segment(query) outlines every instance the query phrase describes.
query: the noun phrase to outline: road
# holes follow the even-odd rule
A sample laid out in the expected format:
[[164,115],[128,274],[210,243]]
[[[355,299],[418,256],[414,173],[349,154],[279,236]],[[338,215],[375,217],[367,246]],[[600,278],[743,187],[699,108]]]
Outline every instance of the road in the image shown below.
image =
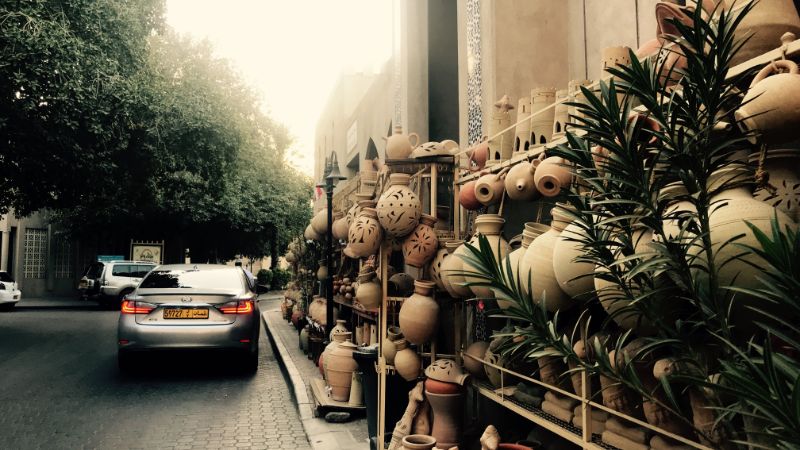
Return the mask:
[[116,325],[118,313],[88,307],[80,309],[18,309],[9,313],[0,313],[0,449],[161,448],[167,449],[214,448],[305,449],[309,446],[288,389],[263,330],[260,341],[260,366],[256,375],[242,375],[226,368],[228,361],[215,355],[185,355],[151,358],[144,361],[148,369],[131,375],[121,375],[116,368]]

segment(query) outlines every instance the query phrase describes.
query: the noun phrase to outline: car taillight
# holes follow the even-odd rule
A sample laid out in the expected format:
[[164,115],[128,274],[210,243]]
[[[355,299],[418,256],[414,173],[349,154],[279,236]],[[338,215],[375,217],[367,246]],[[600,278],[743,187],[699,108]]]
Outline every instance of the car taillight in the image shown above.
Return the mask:
[[147,314],[153,311],[156,307],[156,305],[149,303],[125,299],[122,303],[120,308],[121,314]]
[[251,299],[244,299],[225,303],[218,308],[222,313],[227,314],[251,314],[254,310],[254,301]]

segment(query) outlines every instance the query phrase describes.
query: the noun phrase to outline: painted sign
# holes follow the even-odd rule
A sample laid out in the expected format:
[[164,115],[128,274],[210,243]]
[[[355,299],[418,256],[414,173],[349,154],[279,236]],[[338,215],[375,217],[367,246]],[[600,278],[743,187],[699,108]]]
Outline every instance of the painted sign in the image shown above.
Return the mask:
[[163,249],[164,245],[163,242],[136,242],[132,241],[131,246],[131,259],[134,261],[144,261],[153,262],[159,264],[163,263]]
[[97,257],[97,261],[100,262],[107,262],[125,260],[125,257],[122,255],[98,255]]

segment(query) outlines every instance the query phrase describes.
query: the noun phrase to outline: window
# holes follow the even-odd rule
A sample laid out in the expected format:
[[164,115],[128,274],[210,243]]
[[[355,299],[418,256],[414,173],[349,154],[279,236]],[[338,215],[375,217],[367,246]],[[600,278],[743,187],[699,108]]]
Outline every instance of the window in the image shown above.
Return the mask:
[[115,264],[117,265],[113,265],[112,270],[112,276],[129,277],[131,276],[130,273],[131,266],[129,265]]
[[136,278],[143,278],[156,266],[152,265],[131,265],[130,268],[130,276]]
[[84,274],[83,275],[89,279],[97,279],[101,277],[103,270],[105,264],[98,262],[92,264],[88,266]]
[[54,250],[53,254],[54,258],[54,263],[55,277],[58,279],[69,279],[73,277],[72,262],[72,253],[71,242],[61,236],[54,239]]
[[244,286],[244,278],[240,269],[225,269],[203,270],[195,269],[193,270],[163,270],[153,271],[148,274],[139,287],[140,289],[155,288],[191,288],[230,289],[242,289]]
[[24,278],[37,279],[44,279],[46,276],[47,254],[47,229],[25,228],[24,249],[23,274]]
[[3,282],[14,282],[14,279],[6,272],[0,272],[0,281]]

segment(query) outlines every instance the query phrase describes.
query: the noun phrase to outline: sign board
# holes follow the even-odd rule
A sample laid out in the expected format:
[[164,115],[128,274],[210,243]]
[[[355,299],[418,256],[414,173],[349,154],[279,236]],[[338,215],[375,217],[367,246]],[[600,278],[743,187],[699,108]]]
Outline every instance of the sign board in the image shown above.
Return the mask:
[[355,149],[358,141],[357,128],[357,120],[349,128],[347,132],[346,139],[346,145],[347,153]]
[[97,255],[97,261],[100,262],[107,262],[125,260],[125,257],[122,255]]
[[159,264],[163,264],[163,251],[164,245],[163,241],[159,242],[139,242],[131,241],[131,260],[136,261],[144,261],[153,262]]

